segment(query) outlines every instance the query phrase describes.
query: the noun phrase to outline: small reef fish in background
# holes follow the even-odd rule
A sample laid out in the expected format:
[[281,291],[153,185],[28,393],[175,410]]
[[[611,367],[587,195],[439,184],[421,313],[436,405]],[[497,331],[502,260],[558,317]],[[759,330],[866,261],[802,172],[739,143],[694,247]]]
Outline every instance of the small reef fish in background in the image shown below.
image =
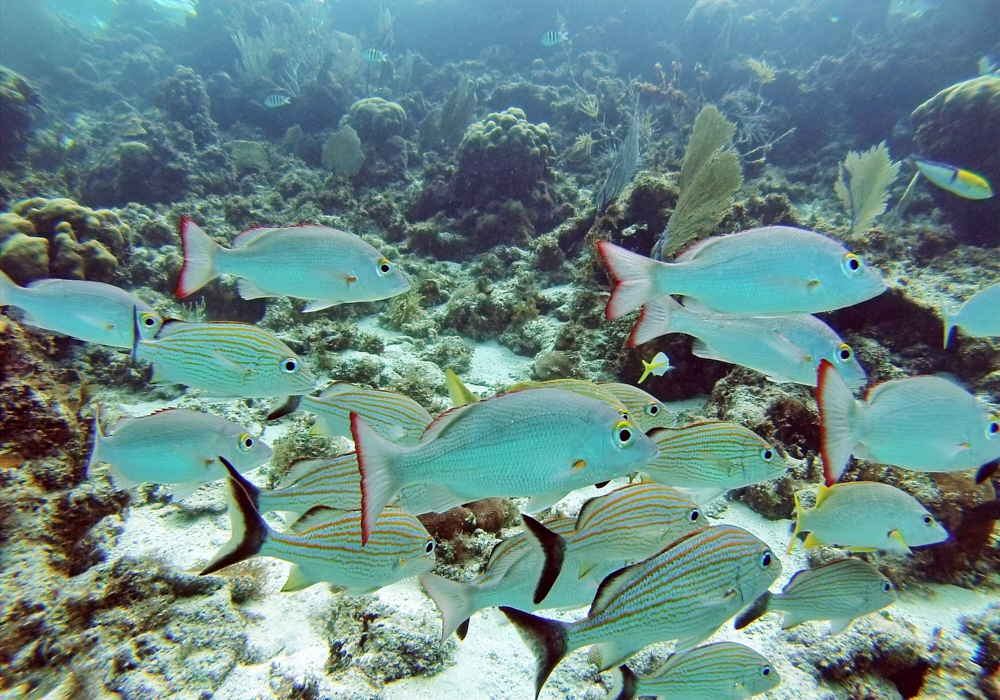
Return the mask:
[[635,346],[669,333],[683,333],[695,337],[692,352],[695,356],[739,365],[763,373],[770,381],[816,386],[818,365],[822,359],[832,362],[848,385],[855,388],[865,384],[868,376],[855,358],[853,350],[824,322],[809,314],[765,317],[717,314],[693,301],[683,306],[669,296],[662,296],[646,304],[629,340],[630,345]]
[[676,419],[673,413],[669,411],[664,403],[649,393],[633,385],[620,383],[603,383],[598,385],[611,394],[625,405],[631,418],[639,424],[640,429],[647,433],[651,430],[658,427],[668,427],[676,423]]
[[770,226],[706,239],[694,244],[671,263],[660,262],[604,241],[597,242],[599,251],[616,283],[606,309],[607,320],[614,320],[660,296],[675,294],[694,298],[717,313],[757,315],[781,315],[830,311],[858,304],[883,293],[886,287],[879,274],[838,242],[814,231],[784,226]]
[[305,225],[292,227],[251,229],[238,234],[229,249],[220,246],[189,218],[183,217],[179,228],[184,250],[184,264],[177,286],[177,297],[187,297],[223,273],[238,276],[237,288],[242,299],[250,299],[275,296],[287,296],[310,300],[303,312],[315,311],[339,304],[386,299],[406,292],[410,286],[406,276],[372,246],[353,234],[325,226]]
[[937,186],[963,198],[975,200],[979,200],[992,198],[994,194],[988,181],[978,174],[946,164],[917,158],[913,158],[914,163],[925,177]]
[[536,496],[536,500],[528,506],[529,513],[540,510],[574,489],[615,479],[637,469],[656,456],[656,447],[650,439],[606,402],[570,391],[541,387],[520,390],[452,409],[437,417],[414,448],[396,445],[382,437],[353,412],[351,416],[352,435],[357,450],[362,481],[364,521],[363,539],[367,541],[371,528],[382,509],[404,487],[414,484],[426,484],[434,510],[438,512],[485,497]]
[[612,671],[613,686],[606,700],[634,700],[639,697],[651,696],[665,700],[746,700],[778,687],[781,682],[780,676],[768,660],[757,652],[745,646],[731,642],[720,642],[673,654],[651,676],[639,677],[626,665]]
[[860,559],[848,558],[795,573],[780,594],[766,593],[736,618],[735,629],[742,629],[766,613],[772,611],[784,612],[782,629],[789,629],[810,620],[830,620],[830,634],[838,634],[846,630],[855,619],[882,609],[897,601],[897,594],[890,580],[871,564]]
[[359,538],[361,515],[358,511],[345,512],[326,508],[316,508],[306,513],[285,532],[276,532],[267,525],[254,506],[257,488],[220,457],[229,475],[227,487],[227,506],[232,529],[232,537],[200,573],[206,575],[254,556],[271,556],[294,564],[282,591],[297,591],[320,582],[328,582],[344,588],[347,596],[366,595],[395,582],[430,571],[434,566],[435,542],[416,518],[394,507],[387,508],[373,529],[368,545],[363,547]]
[[989,337],[1000,337],[1000,283],[996,283],[981,290],[968,299],[955,314],[950,314],[946,306],[942,306],[941,312],[944,323],[944,348],[948,347],[953,327],[957,328],[965,335],[978,338]]
[[236,469],[242,472],[257,468],[269,460],[272,454],[271,448],[247,432],[245,428],[217,415],[182,409],[165,409],[147,416],[119,419],[111,435],[106,435],[100,424],[99,407],[95,411],[95,439],[88,470],[101,461],[110,466],[110,477],[116,489],[123,490],[145,483],[174,484],[173,498],[179,500],[190,494],[202,484],[227,477],[226,472],[218,460],[219,455],[225,456]]
[[252,325],[232,322],[192,323],[168,320],[152,340],[142,340],[136,330],[133,358],[153,363],[153,382],[182,384],[194,389],[201,389],[213,396],[259,398],[308,393],[314,388],[316,381],[312,371],[290,348],[270,332]]
[[789,467],[783,456],[771,445],[749,429],[737,424],[718,421],[709,421],[692,424],[681,428],[664,428],[650,435],[658,448],[658,456],[638,470],[656,482],[690,491],[695,500],[702,503],[708,502],[729,490],[776,479],[783,475]]
[[392,442],[407,444],[415,444],[433,418],[422,406],[405,395],[386,390],[370,389],[356,386],[346,382],[337,381],[316,397],[308,396],[292,396],[282,405],[268,414],[268,420],[274,420],[297,410],[304,410],[316,416],[316,420],[311,429],[312,434],[330,437],[342,436],[351,439],[350,414],[354,412],[382,437]]
[[548,47],[554,47],[568,40],[569,38],[568,32],[564,31],[551,30],[544,33],[541,39],[542,45]]
[[809,532],[803,545],[807,548],[823,545],[835,545],[857,552],[882,550],[897,554],[911,554],[910,548],[938,543],[948,539],[948,533],[920,503],[906,492],[887,484],[869,481],[840,483],[827,487],[820,485],[814,508],[803,508],[799,501],[799,493],[795,495],[796,525],[787,551],[791,552],[799,532]]
[[21,310],[23,323],[88,342],[129,349],[134,341],[134,316],[137,316],[139,332],[143,338],[154,338],[164,321],[150,306],[131,293],[114,286],[94,281],[51,279],[39,280],[22,287],[13,282],[6,274],[0,271],[0,306],[12,306]]
[[1000,458],[1000,417],[986,404],[952,381],[938,376],[920,376],[883,382],[869,390],[864,403],[856,401],[849,388],[831,364],[825,360],[820,365],[817,395],[821,429],[820,445],[827,485],[835,483],[842,475],[851,456],[916,471],[947,472],[978,468]]
[[269,108],[278,108],[289,104],[292,98],[288,95],[278,94],[271,94],[266,97],[264,101],[264,105]]
[[725,524],[700,529],[676,541],[654,557],[611,573],[601,584],[587,617],[572,623],[542,618],[508,607],[501,607],[537,660],[536,699],[554,667],[573,650],[593,644],[589,660],[602,672],[622,663],[649,644],[677,639],[676,649],[680,651],[692,648],[709,637],[742,608],[765,592],[781,573],[781,563],[766,544],[742,529]]
[[641,383],[651,374],[658,377],[662,376],[667,372],[672,371],[677,368],[670,365],[670,361],[667,355],[661,351],[654,356],[651,361],[642,360],[644,370],[637,383]]
[[376,48],[369,48],[362,53],[362,57],[365,62],[371,64],[378,64],[388,62],[388,57],[387,53],[381,51]]

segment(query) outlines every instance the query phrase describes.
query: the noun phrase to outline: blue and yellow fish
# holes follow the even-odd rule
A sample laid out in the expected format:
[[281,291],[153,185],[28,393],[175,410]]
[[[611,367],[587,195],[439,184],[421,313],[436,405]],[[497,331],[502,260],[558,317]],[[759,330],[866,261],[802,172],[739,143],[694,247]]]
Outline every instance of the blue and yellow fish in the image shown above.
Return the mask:
[[994,194],[989,182],[978,174],[943,163],[913,158],[913,162],[927,179],[943,189],[963,198],[977,200],[992,198]]

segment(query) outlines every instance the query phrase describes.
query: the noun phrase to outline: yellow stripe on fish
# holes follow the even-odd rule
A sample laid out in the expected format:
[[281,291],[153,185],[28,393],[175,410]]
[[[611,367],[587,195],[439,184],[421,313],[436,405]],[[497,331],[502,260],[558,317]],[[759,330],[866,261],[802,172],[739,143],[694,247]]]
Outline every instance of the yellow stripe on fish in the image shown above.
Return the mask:
[[674,424],[675,418],[664,403],[651,394],[638,387],[621,383],[601,383],[600,387],[614,396],[625,405],[632,420],[636,421],[645,433],[657,427],[668,427]]
[[314,459],[302,460],[293,464],[287,480],[287,485],[279,489],[259,491],[258,512],[281,511],[301,514],[318,505],[340,510],[360,510],[361,504],[360,477],[356,455],[352,452],[329,459]]
[[943,163],[915,158],[912,159],[921,173],[937,186],[963,198],[977,200],[992,198],[994,193],[988,181],[978,174]]

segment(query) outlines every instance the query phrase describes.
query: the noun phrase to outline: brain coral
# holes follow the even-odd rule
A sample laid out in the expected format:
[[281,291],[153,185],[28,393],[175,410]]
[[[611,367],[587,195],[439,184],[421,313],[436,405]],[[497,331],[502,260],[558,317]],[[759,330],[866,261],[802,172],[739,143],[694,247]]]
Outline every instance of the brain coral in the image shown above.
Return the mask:
[[355,130],[362,141],[367,144],[380,143],[390,138],[401,134],[406,124],[407,116],[405,110],[398,103],[390,102],[378,97],[357,100],[350,108],[346,120]]
[[549,126],[544,123],[535,125],[527,121],[521,109],[512,107],[500,113],[491,113],[484,119],[469,126],[459,146],[458,165],[454,174],[453,183],[456,199],[463,206],[483,206],[496,199],[516,199],[528,202],[535,187],[549,175],[549,157],[554,155]]

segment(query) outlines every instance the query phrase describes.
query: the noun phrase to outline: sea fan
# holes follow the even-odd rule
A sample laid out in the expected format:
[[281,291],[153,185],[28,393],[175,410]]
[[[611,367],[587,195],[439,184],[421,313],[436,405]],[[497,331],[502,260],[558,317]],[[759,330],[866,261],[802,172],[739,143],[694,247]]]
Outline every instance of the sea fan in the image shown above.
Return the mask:
[[840,169],[840,173],[835,189],[845,207],[851,212],[852,220],[851,235],[855,237],[867,230],[875,218],[885,211],[889,195],[888,189],[898,175],[901,163],[891,161],[885,141],[863,153],[849,152]]

